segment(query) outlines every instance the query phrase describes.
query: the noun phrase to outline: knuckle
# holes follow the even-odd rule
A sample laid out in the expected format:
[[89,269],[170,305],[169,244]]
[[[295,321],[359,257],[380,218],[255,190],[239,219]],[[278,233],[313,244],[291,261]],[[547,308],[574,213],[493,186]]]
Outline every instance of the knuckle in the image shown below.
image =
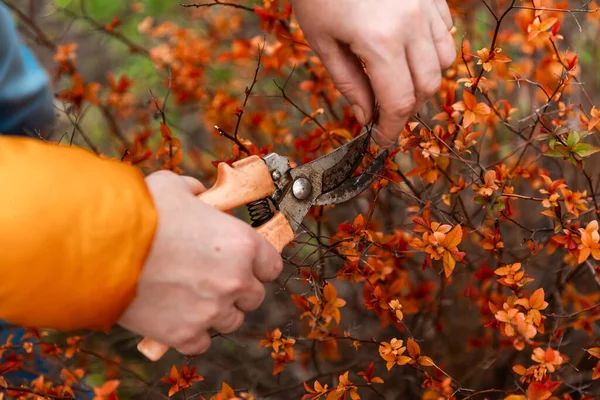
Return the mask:
[[425,98],[423,99],[429,98],[436,94],[440,87],[442,82],[440,74],[436,74],[431,78],[424,82],[419,91],[420,93],[420,97]]
[[234,323],[232,325],[232,332],[235,331],[237,331],[243,324],[245,320],[245,314],[240,312],[237,316]]
[[202,354],[208,351],[211,345],[211,338],[207,335],[203,335],[202,337],[198,338],[194,341],[187,342],[175,348],[181,353],[187,355],[191,355]]
[[174,330],[173,335],[173,340],[175,347],[179,347],[184,346],[194,340],[197,336],[198,332],[193,325],[187,324],[181,324],[178,328]]
[[266,290],[263,284],[259,285],[256,291],[256,295],[255,300],[256,300],[255,304],[252,305],[252,310],[254,310],[258,308],[263,302],[266,296]]
[[414,93],[410,93],[400,100],[388,106],[389,113],[395,115],[399,115],[406,116],[410,115],[416,106],[417,102],[417,99]]
[[[220,316],[220,309],[217,307],[213,306],[211,307],[205,307],[200,310],[197,311],[198,315],[201,316],[202,322],[207,321],[206,323],[217,320]],[[203,323],[198,323],[199,328],[202,324]]]
[[223,286],[224,288],[225,293],[229,295],[232,294],[238,293],[244,290],[246,286],[246,279],[244,279],[240,276],[235,276],[230,278],[229,278]]
[[284,265],[283,266],[283,261],[281,257],[279,257],[274,260],[274,265],[273,269],[275,273],[276,277],[280,275],[283,271]]
[[421,1],[411,1],[403,5],[404,11],[403,15],[405,18],[406,23],[410,24],[410,26],[422,26],[426,16],[425,11],[426,4],[425,6]]
[[334,79],[334,83],[338,90],[345,95],[348,99],[357,99],[361,97],[360,89],[357,84],[353,81],[345,77],[341,79]]
[[391,45],[398,42],[398,36],[394,35],[397,29],[389,29],[386,25],[382,24],[382,26],[372,27],[367,37],[373,41],[373,43],[379,44],[380,48],[390,49]]
[[232,333],[238,330],[243,324],[245,317],[243,313],[239,312],[239,313],[232,314],[231,319],[231,321],[224,328],[220,330],[220,333],[227,334]]
[[156,180],[165,180],[170,179],[175,175],[172,171],[168,170],[159,170],[152,173],[152,174],[147,177],[147,179]]
[[245,229],[246,230],[240,231],[239,236],[236,241],[237,245],[237,250],[242,257],[249,260],[253,260],[258,250],[258,243],[251,230]]

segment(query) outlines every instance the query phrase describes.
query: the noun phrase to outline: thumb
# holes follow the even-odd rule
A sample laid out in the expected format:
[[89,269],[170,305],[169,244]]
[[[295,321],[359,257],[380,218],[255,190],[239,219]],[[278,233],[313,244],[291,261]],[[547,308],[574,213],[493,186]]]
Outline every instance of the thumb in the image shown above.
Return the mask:
[[188,176],[180,176],[195,196],[199,195],[200,194],[206,190],[205,186],[198,180],[192,177]]
[[328,40],[324,43],[320,43],[320,47],[314,50],[319,56],[337,88],[348,101],[352,107],[358,122],[363,126],[368,124],[373,117],[374,100],[374,96],[369,79],[363,68],[362,64],[359,58],[350,50],[349,46],[333,40]]

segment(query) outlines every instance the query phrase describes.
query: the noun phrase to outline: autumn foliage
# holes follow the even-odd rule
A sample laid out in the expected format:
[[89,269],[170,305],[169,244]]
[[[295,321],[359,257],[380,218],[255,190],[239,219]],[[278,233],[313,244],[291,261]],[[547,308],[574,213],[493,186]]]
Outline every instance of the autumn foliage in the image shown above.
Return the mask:
[[[600,108],[597,37],[600,32],[600,6],[596,1],[524,0],[450,0],[455,26],[453,32],[459,53],[435,97],[406,126],[382,173],[368,190],[351,202],[334,207],[314,207],[305,221],[304,229],[284,251],[286,267],[262,305],[236,334],[215,337],[210,352],[200,357],[187,357],[172,351],[158,364],[145,360],[134,348],[139,339],[127,332],[63,334],[33,331],[0,344],[0,399],[84,398],[285,399],[559,400],[600,398],[600,307],[599,158]],[[66,6],[46,5],[44,19],[30,15],[23,2],[5,0],[27,33],[35,51],[45,57],[55,88],[60,119],[57,128],[42,140],[68,142],[139,167],[145,174],[162,168],[198,177],[208,185],[214,182],[217,163],[278,151],[298,164],[313,160],[357,136],[363,129],[304,39],[287,1],[225,2],[208,0],[196,6],[171,5],[167,11],[152,13],[144,1],[122,6],[120,15],[96,16],[79,1]],[[78,21],[64,36],[53,21]],[[39,356],[55,369],[37,369]],[[29,380],[13,378],[18,371],[29,373]],[[103,56],[109,69],[93,65]],[[235,215],[248,220],[242,209]]]

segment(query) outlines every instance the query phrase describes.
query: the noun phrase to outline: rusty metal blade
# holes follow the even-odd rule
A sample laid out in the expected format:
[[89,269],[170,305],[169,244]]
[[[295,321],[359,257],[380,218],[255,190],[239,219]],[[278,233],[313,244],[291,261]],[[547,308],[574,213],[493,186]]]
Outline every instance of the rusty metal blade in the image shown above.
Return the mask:
[[345,180],[349,178],[359,165],[368,148],[369,140],[369,133],[363,133],[351,141],[337,148],[331,152],[313,161],[298,167],[294,169],[293,175],[298,176],[304,174],[310,176],[321,175],[321,182],[313,182],[313,187],[316,187],[315,183],[322,183],[319,189],[321,193],[327,192],[342,184]]
[[290,223],[294,232],[298,228],[315,201],[322,193],[330,191],[343,184],[353,173],[360,164],[369,146],[370,133],[365,132],[348,143],[313,161],[295,168],[289,171],[290,181],[292,182],[300,178],[305,178],[311,183],[311,191],[308,197],[301,199],[297,199],[289,188],[286,193],[282,196],[281,201],[278,205]]
[[[353,173],[360,164],[368,148],[369,142],[369,137],[367,133],[363,133],[351,142],[337,149],[333,152],[321,159],[316,160],[317,165],[324,170],[323,174],[322,189],[323,193],[328,192],[345,182]],[[334,157],[340,161],[333,163]],[[330,158],[324,158],[330,155],[333,156]],[[326,163],[328,168],[325,169]],[[339,151],[339,153],[333,154]]]
[[389,152],[385,150],[359,175],[348,180],[338,187],[331,191],[322,194],[316,199],[314,204],[319,206],[337,204],[345,202],[359,195],[371,185],[383,168]]

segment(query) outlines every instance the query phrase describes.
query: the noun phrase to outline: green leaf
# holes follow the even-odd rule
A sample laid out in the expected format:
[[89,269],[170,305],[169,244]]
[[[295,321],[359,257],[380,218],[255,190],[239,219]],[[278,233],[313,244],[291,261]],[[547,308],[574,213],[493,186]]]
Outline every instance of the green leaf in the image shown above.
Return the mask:
[[569,133],[567,140],[567,145],[570,147],[572,147],[578,144],[580,139],[580,138],[579,134],[575,131],[573,131]]
[[504,200],[499,200],[493,204],[492,209],[495,213],[498,213],[502,211],[506,208],[506,205]]
[[59,7],[64,8],[68,6],[68,5],[72,3],[72,0],[54,0],[54,4]]
[[579,164],[578,160],[574,157],[573,153],[570,153],[568,158],[575,167],[579,166]]
[[578,155],[583,158],[587,157],[598,152],[600,152],[600,147],[596,146],[586,143],[578,143],[572,150],[572,152]]
[[555,144],[556,144],[556,140],[557,139],[553,138],[549,141],[549,147],[554,150]]
[[543,154],[550,157],[554,157],[563,158],[569,157],[570,152],[567,150],[569,149],[564,146],[560,145],[552,149],[547,150],[547,151]]
[[482,205],[486,205],[488,202],[486,198],[482,196],[476,196],[473,201],[474,201],[474,203]]

